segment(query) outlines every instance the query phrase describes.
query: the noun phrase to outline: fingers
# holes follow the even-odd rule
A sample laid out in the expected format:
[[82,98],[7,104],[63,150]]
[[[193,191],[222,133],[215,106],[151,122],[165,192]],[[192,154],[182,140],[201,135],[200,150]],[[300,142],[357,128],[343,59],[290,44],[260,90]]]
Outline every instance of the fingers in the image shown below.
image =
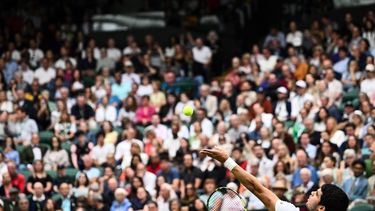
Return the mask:
[[199,152],[203,155],[204,155],[212,157],[213,153],[214,152],[210,149],[204,149]]

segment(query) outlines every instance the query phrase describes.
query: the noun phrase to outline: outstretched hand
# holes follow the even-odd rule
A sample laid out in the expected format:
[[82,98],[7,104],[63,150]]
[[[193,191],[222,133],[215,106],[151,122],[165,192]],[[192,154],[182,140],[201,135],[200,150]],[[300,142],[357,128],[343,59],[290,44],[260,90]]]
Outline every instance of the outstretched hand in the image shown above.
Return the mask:
[[229,157],[225,150],[219,147],[215,147],[211,149],[204,149],[200,151],[201,154],[207,156],[208,156],[214,159],[220,161],[218,162],[224,163]]

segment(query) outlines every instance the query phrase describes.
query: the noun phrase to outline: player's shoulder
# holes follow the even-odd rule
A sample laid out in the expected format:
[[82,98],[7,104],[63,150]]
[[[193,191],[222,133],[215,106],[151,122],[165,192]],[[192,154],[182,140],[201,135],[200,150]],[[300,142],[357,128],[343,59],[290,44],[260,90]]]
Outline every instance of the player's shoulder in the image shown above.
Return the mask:
[[301,210],[292,204],[288,202],[280,200],[278,200],[275,205],[275,211],[298,211]]

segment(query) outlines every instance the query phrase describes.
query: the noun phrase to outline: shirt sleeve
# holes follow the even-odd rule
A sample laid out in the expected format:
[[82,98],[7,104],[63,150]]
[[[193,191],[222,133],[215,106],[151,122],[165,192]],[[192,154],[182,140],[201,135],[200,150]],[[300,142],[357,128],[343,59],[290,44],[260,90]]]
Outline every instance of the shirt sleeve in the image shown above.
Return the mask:
[[278,200],[275,205],[275,211],[300,211],[300,209],[296,207],[292,204],[288,202],[280,200]]

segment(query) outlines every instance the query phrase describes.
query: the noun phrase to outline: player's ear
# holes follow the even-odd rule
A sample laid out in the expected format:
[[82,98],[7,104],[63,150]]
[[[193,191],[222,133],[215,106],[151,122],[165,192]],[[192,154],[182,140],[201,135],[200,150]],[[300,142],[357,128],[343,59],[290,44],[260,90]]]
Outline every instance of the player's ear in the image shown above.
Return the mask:
[[326,211],[325,206],[319,205],[318,206],[317,211]]

